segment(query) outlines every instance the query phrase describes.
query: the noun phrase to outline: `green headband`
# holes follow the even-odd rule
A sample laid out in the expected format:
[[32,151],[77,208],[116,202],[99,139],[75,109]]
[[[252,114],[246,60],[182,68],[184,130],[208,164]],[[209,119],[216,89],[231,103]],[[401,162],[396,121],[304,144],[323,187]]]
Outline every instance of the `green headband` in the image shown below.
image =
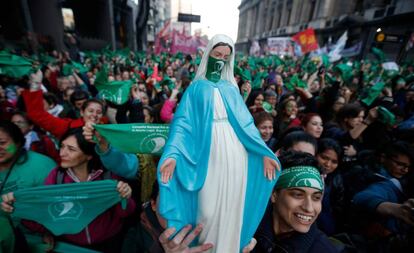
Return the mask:
[[295,166],[282,170],[281,174],[275,186],[275,189],[280,189],[298,187],[308,187],[323,191],[324,187],[324,184],[322,180],[320,172],[314,167],[308,166]]

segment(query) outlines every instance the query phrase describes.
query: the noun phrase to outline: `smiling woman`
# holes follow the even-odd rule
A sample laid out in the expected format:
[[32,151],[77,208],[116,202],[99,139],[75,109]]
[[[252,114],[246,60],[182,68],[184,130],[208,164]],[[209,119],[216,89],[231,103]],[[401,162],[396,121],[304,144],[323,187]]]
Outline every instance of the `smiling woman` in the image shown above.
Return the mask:
[[325,235],[318,229],[314,223],[321,211],[324,185],[316,160],[311,154],[294,151],[289,151],[284,153],[279,157],[283,168],[282,173],[274,188],[271,198],[271,203],[255,235],[258,243],[254,251],[259,253],[264,252],[338,252]]

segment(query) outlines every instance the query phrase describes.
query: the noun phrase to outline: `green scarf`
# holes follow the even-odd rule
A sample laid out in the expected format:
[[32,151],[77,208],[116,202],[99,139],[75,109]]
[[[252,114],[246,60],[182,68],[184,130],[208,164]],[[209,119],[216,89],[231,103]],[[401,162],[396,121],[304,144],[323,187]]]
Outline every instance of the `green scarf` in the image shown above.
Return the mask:
[[77,234],[82,230],[99,215],[120,201],[122,200],[116,188],[118,182],[114,180],[99,180],[101,181],[85,182],[68,184],[50,185],[28,188],[15,191],[14,194],[16,201],[14,204],[14,211],[11,216],[35,221],[43,225],[55,235],[70,234]]
[[154,124],[134,123],[132,124],[113,124],[95,125],[95,129],[113,146],[121,151],[126,153],[155,154],[159,155],[162,154],[168,135],[169,129],[169,125],[163,124]]
[[281,189],[299,187],[308,187],[323,191],[324,187],[324,184],[322,180],[321,175],[318,170],[314,167],[308,166],[295,166],[282,170],[281,174],[275,186],[275,189]]
[[216,83],[221,79],[221,72],[225,65],[225,61],[221,59],[217,59],[213,57],[209,56],[207,65],[207,69],[206,78],[210,81]]

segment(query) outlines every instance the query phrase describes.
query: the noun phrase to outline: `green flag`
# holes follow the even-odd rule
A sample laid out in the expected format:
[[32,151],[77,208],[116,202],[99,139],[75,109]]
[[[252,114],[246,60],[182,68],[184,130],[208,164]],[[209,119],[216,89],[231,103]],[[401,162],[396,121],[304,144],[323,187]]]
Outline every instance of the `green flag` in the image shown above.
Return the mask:
[[153,124],[136,123],[132,124],[113,124],[95,125],[95,129],[104,137],[106,138],[109,143],[121,151],[126,153],[157,154],[162,154],[165,145],[168,137],[169,125],[163,124]]
[[268,74],[265,70],[264,72],[257,72],[254,79],[252,83],[252,89],[257,89],[262,88],[262,82],[266,77],[267,79]]
[[348,83],[352,81],[352,67],[346,64],[339,64],[335,66],[333,70],[339,72],[343,81],[346,83]]
[[290,81],[285,83],[286,88],[291,91],[294,91],[295,87],[302,88],[307,88],[307,84],[302,80],[299,78],[298,74],[296,74],[291,77]]
[[11,54],[7,52],[1,50],[0,55],[0,75],[3,75],[15,78],[19,78],[32,72],[32,62],[27,59],[26,58]]
[[[117,188],[117,181],[113,180],[101,180],[97,181],[66,184],[50,185],[21,189],[14,192],[15,201],[12,216],[35,221],[44,226],[55,235],[70,234],[77,234],[82,230],[99,215],[117,203],[121,201]],[[41,211],[33,211],[35,210],[43,210]]]
[[80,74],[81,73],[86,73],[88,70],[89,69],[82,64],[74,61],[71,61],[73,62],[64,65],[63,68],[62,72],[64,76],[68,76],[72,74],[74,70],[78,70]]
[[123,104],[127,102],[129,98],[131,86],[132,86],[132,81],[128,80],[129,81],[113,81],[105,84],[95,85],[97,89],[99,92],[99,96],[103,99],[119,105]]
[[371,87],[368,91],[368,96],[361,100],[361,101],[368,106],[369,106],[372,104],[382,91],[385,86],[386,85],[382,82],[377,82],[376,84]]
[[123,104],[127,102],[129,97],[132,84],[132,81],[129,80],[125,81],[116,81],[108,82],[108,71],[107,66],[104,66],[102,70],[97,74],[94,84],[99,92],[99,96],[103,99],[119,105]]
[[373,46],[371,50],[372,52],[380,62],[381,63],[385,61],[385,54],[381,49],[374,47]]
[[395,124],[396,120],[396,118],[394,114],[384,107],[383,106],[379,106],[378,109],[378,120],[383,123],[387,125],[392,126]]

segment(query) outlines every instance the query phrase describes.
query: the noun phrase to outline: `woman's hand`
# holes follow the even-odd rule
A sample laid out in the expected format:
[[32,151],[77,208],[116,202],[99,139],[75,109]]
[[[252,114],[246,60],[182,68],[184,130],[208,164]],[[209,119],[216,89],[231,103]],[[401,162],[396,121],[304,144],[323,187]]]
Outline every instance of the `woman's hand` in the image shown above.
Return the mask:
[[255,238],[252,238],[249,244],[243,248],[242,253],[247,253],[251,252],[254,248],[256,246],[257,242]]
[[202,226],[200,223],[194,230],[190,232],[191,228],[191,224],[186,226],[178,233],[171,239],[169,239],[175,232],[175,228],[168,228],[160,235],[159,240],[162,246],[166,253],[195,253],[204,252],[212,248],[214,246],[210,243],[206,243],[198,246],[191,247],[190,249],[189,244],[202,232]]
[[55,243],[54,236],[48,232],[44,233],[46,234],[43,234],[42,238],[43,242],[44,242],[49,246],[46,250],[46,252],[53,252],[54,246],[55,248]]
[[138,85],[133,85],[131,88],[131,95],[133,99],[138,100],[141,98],[139,88],[138,90]]
[[82,129],[83,129],[83,135],[87,141],[94,143],[97,143],[101,152],[105,153],[109,148],[109,144],[106,139],[102,136],[95,130],[94,125],[92,122],[86,122]]
[[278,163],[274,160],[268,157],[264,157],[263,159],[264,163],[264,176],[270,180],[274,180],[276,177],[276,168],[279,172],[280,170],[280,168]]
[[119,181],[117,185],[117,190],[122,198],[129,199],[131,197],[132,191],[131,187],[126,183],[121,181]]
[[8,213],[12,213],[14,210],[13,204],[15,201],[14,195],[13,192],[12,192],[2,195],[2,200],[3,200],[1,204],[1,208],[4,212]]
[[343,147],[344,151],[344,153],[346,156],[350,156],[351,157],[356,155],[357,153],[357,152],[353,145],[348,145],[350,146],[345,146]]
[[172,176],[174,172],[176,166],[176,162],[175,159],[171,158],[167,158],[163,163],[160,168],[161,175],[161,179],[163,183],[167,183],[168,181],[172,179]]

